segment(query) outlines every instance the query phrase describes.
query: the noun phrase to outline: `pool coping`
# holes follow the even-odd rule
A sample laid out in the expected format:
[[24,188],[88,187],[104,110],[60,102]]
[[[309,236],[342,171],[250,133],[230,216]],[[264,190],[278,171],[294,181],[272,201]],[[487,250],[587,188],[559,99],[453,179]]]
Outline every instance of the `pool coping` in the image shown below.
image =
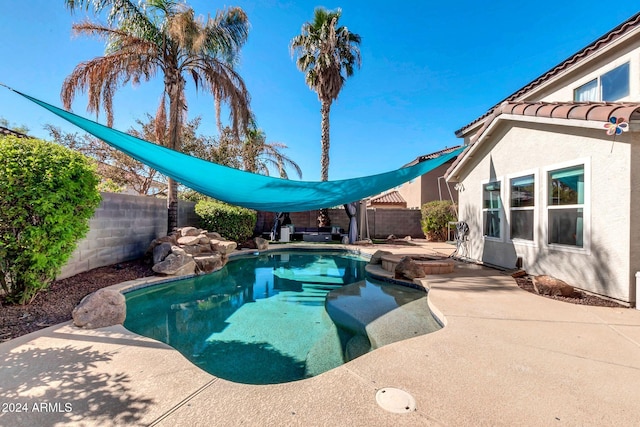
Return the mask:
[[[429,298],[449,322],[441,331],[387,345],[317,377],[285,384],[265,386],[250,386],[223,381],[203,372],[166,345],[131,334],[121,326],[84,331],[64,323],[0,344],[3,378],[0,384],[0,402],[73,403],[71,413],[0,413],[0,425],[147,425],[162,426],[225,425],[370,425],[374,426],[457,425],[638,425],[640,418],[637,408],[640,393],[640,311],[632,309],[578,306],[535,296],[518,288],[511,277],[481,266],[462,264],[454,274],[428,278]],[[406,414],[393,414],[376,405],[375,394],[384,387],[394,387],[410,393],[416,399],[417,410]],[[98,395],[100,405],[90,406]]]

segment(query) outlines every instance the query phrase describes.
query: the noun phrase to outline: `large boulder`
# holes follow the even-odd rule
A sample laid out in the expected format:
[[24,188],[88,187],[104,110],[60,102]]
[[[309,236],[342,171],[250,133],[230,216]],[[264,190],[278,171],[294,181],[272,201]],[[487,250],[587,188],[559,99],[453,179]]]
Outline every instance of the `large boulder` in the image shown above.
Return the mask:
[[120,292],[109,289],[99,289],[99,290],[84,297],[78,305],[72,311],[73,322],[75,326],[88,329],[93,329],[116,325],[123,324],[126,317],[126,307],[125,298]]
[[201,230],[194,227],[183,227],[178,231],[180,231],[180,235],[181,237],[192,236],[198,236],[201,232]]
[[152,254],[155,247],[163,243],[167,242],[172,244],[173,245],[177,245],[177,238],[175,234],[170,234],[172,235],[163,236],[159,238],[153,240],[150,244],[146,252],[146,254]]
[[233,241],[210,240],[211,249],[214,251],[219,252],[224,255],[228,255],[237,249],[237,243]]
[[196,244],[198,245],[186,246],[186,245],[182,247],[183,251],[190,255],[198,255],[202,254],[211,253],[212,252],[211,247],[209,244],[204,245],[202,244]]
[[166,257],[164,261],[154,265],[152,268],[153,271],[160,274],[177,276],[195,274],[196,264],[192,256],[187,254],[183,255],[177,255],[173,253]]
[[153,263],[154,265],[162,261],[171,253],[173,245],[169,242],[164,242],[157,246],[153,250]]
[[207,231],[206,236],[213,240],[214,239],[218,240],[222,239],[222,237],[219,233],[215,232],[208,232]]
[[210,273],[219,269],[225,264],[220,253],[215,253],[207,255],[194,256],[194,260],[197,266],[199,272],[206,273]]
[[178,238],[177,243],[182,246],[183,245],[185,246],[196,245],[200,243],[200,237],[201,236],[198,235],[194,236],[185,236]]
[[396,279],[405,279],[412,280],[416,278],[422,278],[426,276],[423,268],[414,261],[411,257],[406,256],[401,259],[401,261],[396,265],[394,273]]
[[268,241],[263,238],[259,237],[255,237],[254,240],[256,247],[256,249],[260,251],[265,250],[269,249],[269,245]]
[[532,281],[535,290],[538,294],[543,295],[571,297],[574,293],[574,289],[572,286],[561,280],[547,275],[539,275],[533,277]]
[[171,251],[172,254],[177,255],[187,255],[186,251],[182,248],[178,246],[172,246]]
[[392,253],[388,251],[381,250],[377,250],[371,257],[369,263],[373,265],[380,264],[382,263],[382,257],[386,255],[392,255]]

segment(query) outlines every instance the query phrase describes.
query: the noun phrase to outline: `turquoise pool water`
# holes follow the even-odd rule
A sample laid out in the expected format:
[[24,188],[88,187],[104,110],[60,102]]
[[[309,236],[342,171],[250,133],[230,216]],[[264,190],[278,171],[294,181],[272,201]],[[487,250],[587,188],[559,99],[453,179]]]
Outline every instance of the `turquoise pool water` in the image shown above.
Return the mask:
[[366,260],[345,252],[293,252],[273,252],[232,260],[222,269],[212,274],[148,287],[127,293],[127,317],[124,326],[134,332],[169,344],[198,366],[215,376],[236,382],[254,384],[267,384],[293,381],[317,375],[384,344],[439,329],[426,306],[426,293],[417,290],[364,278]]

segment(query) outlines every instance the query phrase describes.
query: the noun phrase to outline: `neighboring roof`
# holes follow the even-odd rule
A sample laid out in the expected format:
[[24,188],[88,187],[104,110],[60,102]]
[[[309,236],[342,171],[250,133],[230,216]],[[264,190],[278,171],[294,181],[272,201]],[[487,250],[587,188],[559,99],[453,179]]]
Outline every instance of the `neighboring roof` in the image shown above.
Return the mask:
[[20,138],[28,138],[30,139],[31,137],[25,134],[10,129],[2,126],[0,126],[0,136],[14,136]]
[[594,54],[615,40],[640,27],[640,12],[630,18],[590,44],[538,77],[528,84],[510,95],[491,108],[484,114],[468,124],[455,131],[456,136],[460,137],[463,131],[489,116],[494,110],[502,105],[506,101],[513,101],[525,94],[529,91],[552,79],[570,67]]
[[[634,120],[640,120],[640,103],[579,102],[503,102],[500,106],[496,107],[488,116],[482,127],[474,136],[467,147],[454,161],[445,173],[445,177],[449,177],[452,172],[465,160],[493,123],[504,115],[542,118],[589,122],[601,124],[604,135],[605,129],[603,125],[613,117],[618,119],[622,118],[627,122]],[[561,120],[558,124],[564,124]],[[570,121],[565,123],[569,125]]]
[[462,147],[462,145],[452,147],[448,148],[432,153],[420,156],[415,159],[402,167],[407,167],[412,166],[424,161],[429,160],[435,159],[443,155],[451,153],[456,150]]
[[375,204],[406,204],[405,200],[400,194],[397,190],[395,190],[376,196],[368,200],[368,205]]

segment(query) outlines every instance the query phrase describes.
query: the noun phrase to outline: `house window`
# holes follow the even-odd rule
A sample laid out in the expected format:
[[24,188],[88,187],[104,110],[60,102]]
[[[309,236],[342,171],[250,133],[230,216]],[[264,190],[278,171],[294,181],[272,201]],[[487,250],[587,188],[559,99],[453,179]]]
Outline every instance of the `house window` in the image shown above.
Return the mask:
[[535,185],[534,174],[521,177],[510,179],[510,238],[514,239],[533,240],[534,230]]
[[601,76],[602,96],[602,101],[615,101],[629,95],[629,63],[626,63],[606,73]]
[[501,186],[500,182],[491,182],[483,185],[483,233],[485,237],[500,238],[500,221],[501,201],[500,190]]
[[555,244],[573,246],[582,248],[584,240],[584,203],[585,196],[584,165],[571,167],[548,172],[548,244]]
[[625,63],[616,68],[581,86],[574,90],[574,101],[616,101],[629,95],[630,91],[629,84],[629,63]]
[[584,102],[589,101],[598,101],[599,98],[598,93],[598,83],[597,78],[587,83],[574,90],[574,101],[580,101]]

